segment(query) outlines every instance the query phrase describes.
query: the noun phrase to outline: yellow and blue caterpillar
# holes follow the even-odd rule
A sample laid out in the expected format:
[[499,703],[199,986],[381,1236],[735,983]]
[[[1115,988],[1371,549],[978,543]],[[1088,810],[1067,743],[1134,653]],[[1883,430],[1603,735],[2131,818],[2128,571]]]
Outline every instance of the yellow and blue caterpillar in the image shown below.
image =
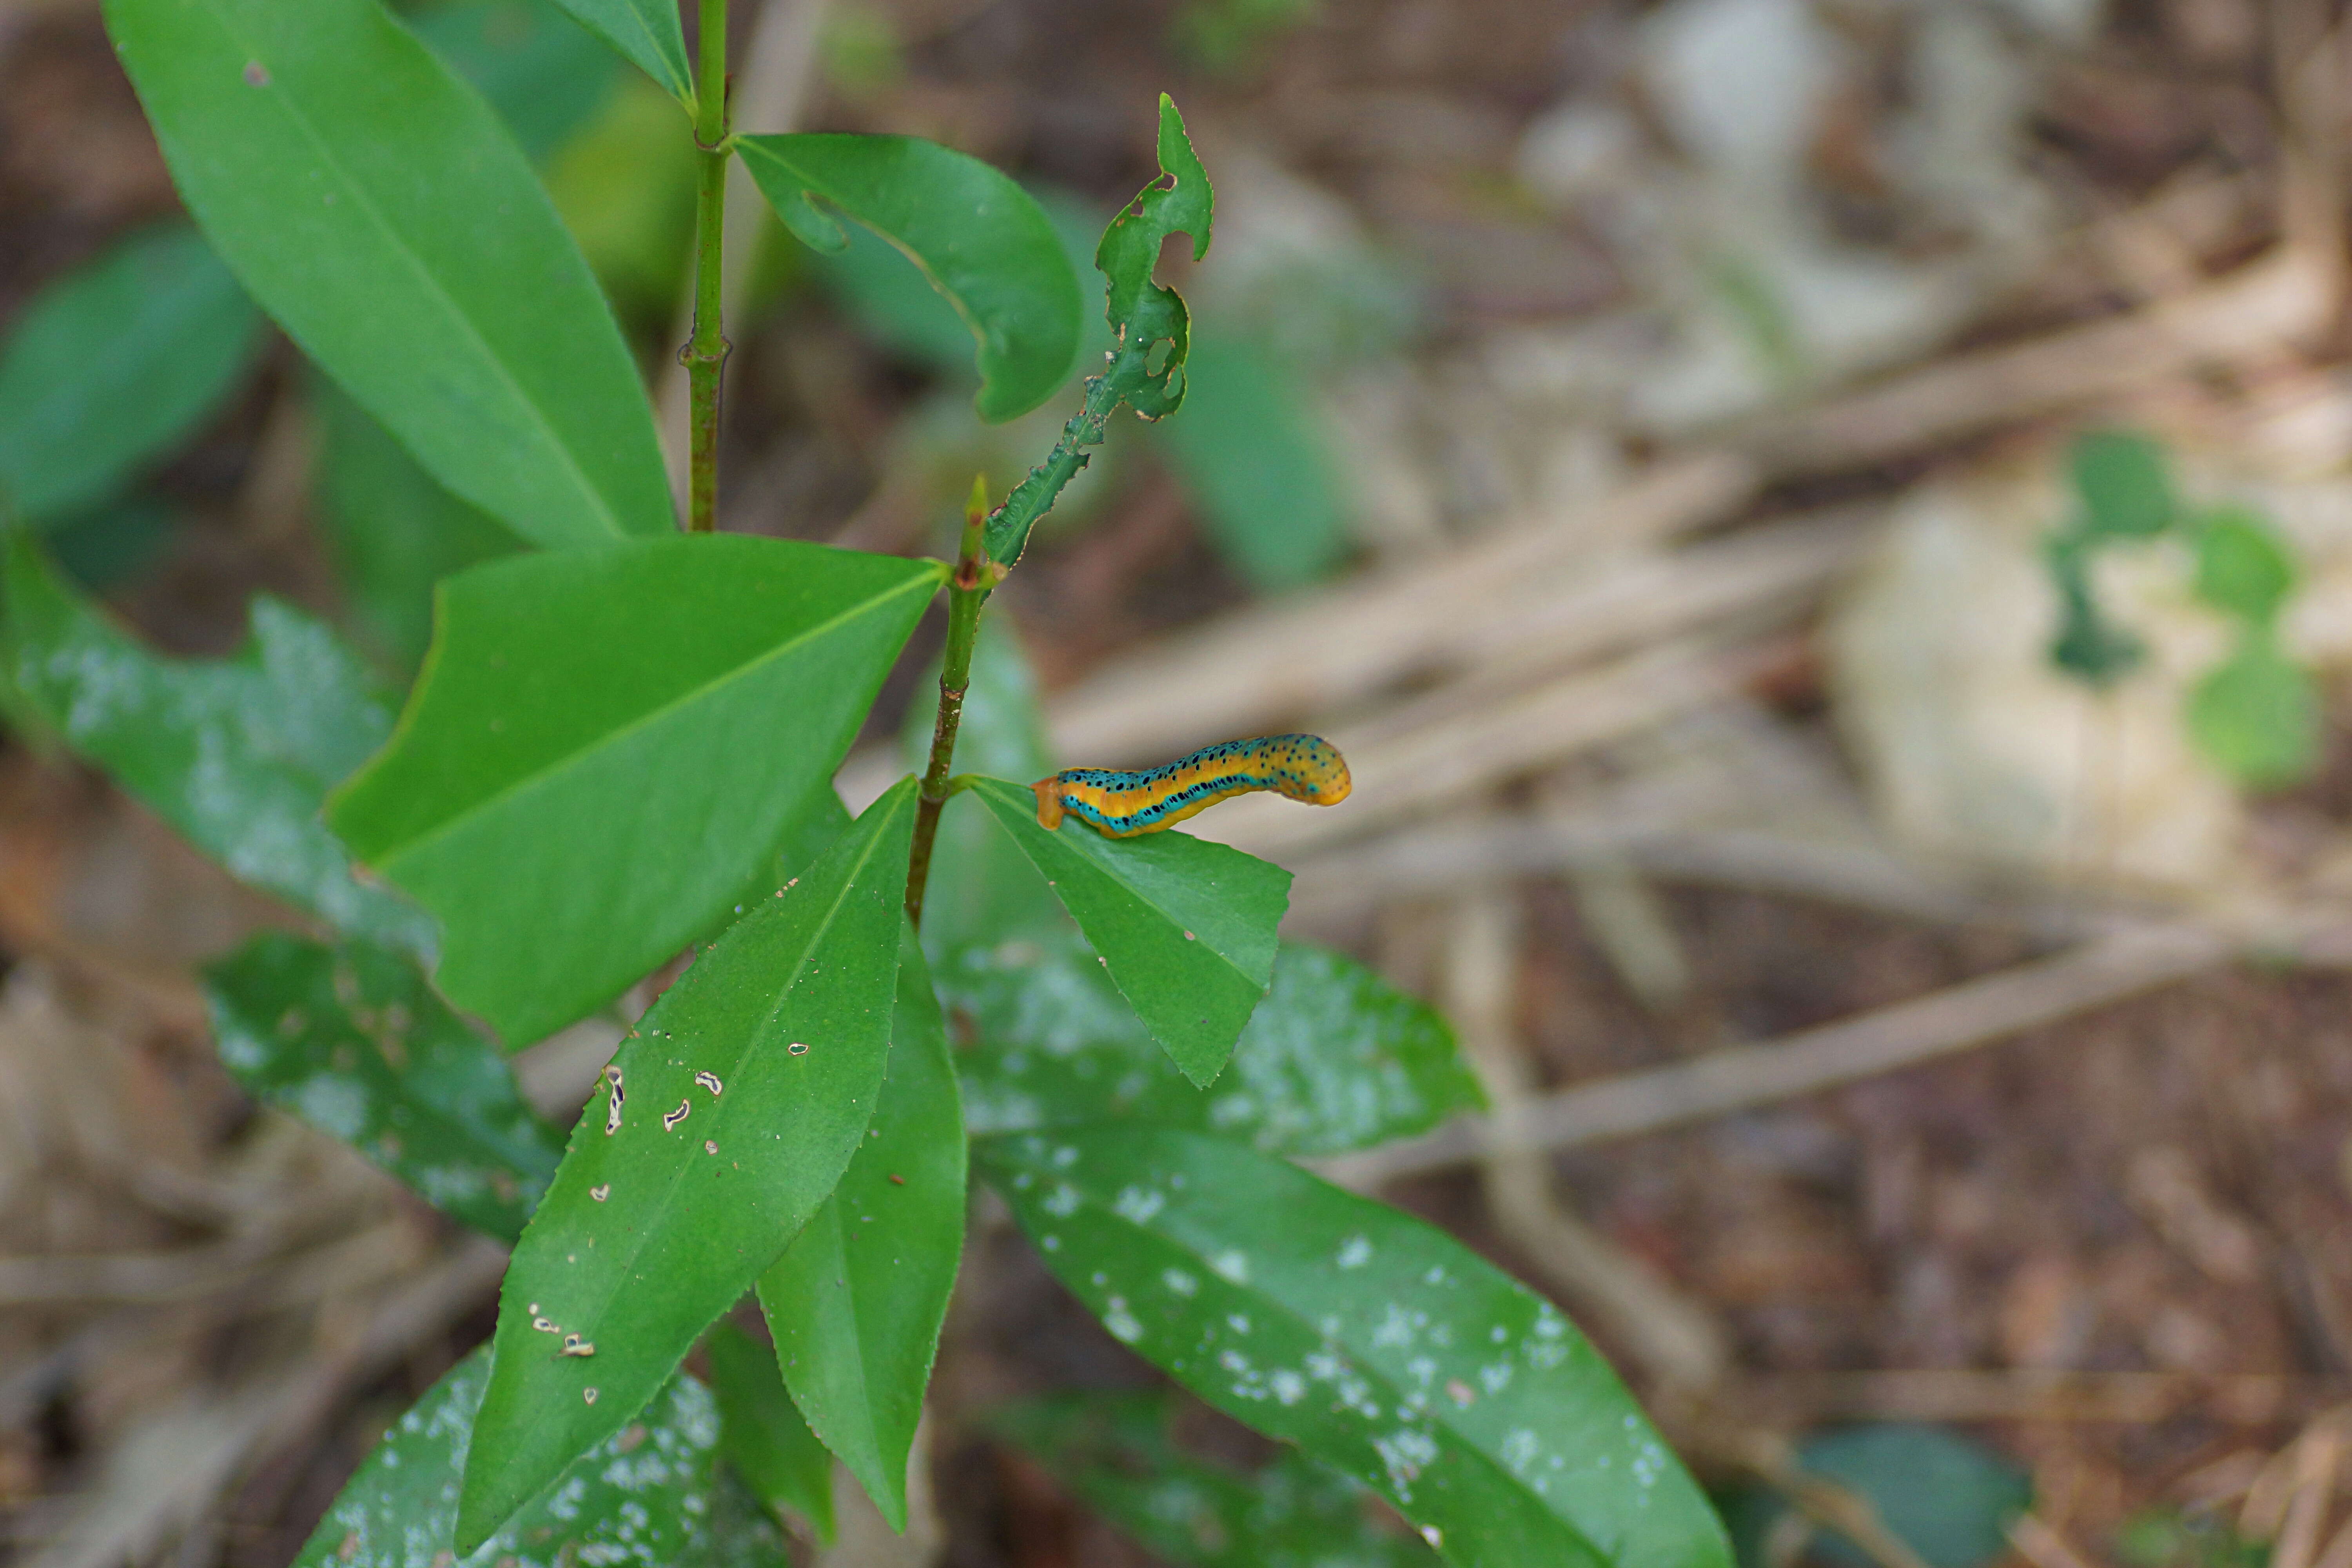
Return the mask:
[[1329,805],[1345,799],[1352,787],[1346,762],[1330,743],[1312,734],[1286,734],[1216,743],[1154,769],[1129,771],[1087,768],[1067,769],[1034,784],[1039,825],[1049,831],[1058,829],[1066,812],[1114,838],[1163,830],[1232,795],[1265,789],[1312,805]]

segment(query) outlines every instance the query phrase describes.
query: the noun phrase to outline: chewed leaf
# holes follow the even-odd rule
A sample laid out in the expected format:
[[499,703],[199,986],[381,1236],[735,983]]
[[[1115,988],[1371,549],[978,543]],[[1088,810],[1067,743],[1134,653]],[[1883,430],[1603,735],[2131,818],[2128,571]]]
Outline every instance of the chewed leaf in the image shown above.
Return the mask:
[[205,992],[220,1058],[247,1091],[352,1145],[454,1218],[511,1244],[555,1173],[562,1140],[523,1103],[509,1064],[434,994],[413,959],[357,941],[332,949],[278,933],[265,933],[205,972]]
[[1097,1394],[1043,1399],[993,1412],[988,1424],[1035,1458],[1089,1506],[1167,1562],[1209,1568],[1258,1568],[1264,1564],[1312,1564],[1317,1568],[1424,1568],[1437,1562],[1423,1541],[1380,1526],[1363,1507],[1362,1489],[1295,1453],[1284,1453],[1255,1473],[1243,1473],[1187,1453],[1170,1439],[1176,1404],[1160,1395]]
[[1195,1090],[1181,1078],[1081,942],[1059,932],[960,948],[939,970],[942,1001],[971,1037],[958,1058],[974,1135],[1129,1118],[1214,1132],[1267,1152],[1296,1156],[1338,1153],[1424,1131],[1451,1112],[1480,1109],[1484,1100],[1443,1019],[1353,960],[1326,950],[1285,943],[1275,963],[1270,990],[1244,1027],[1227,1069],[1208,1090]]
[[262,318],[209,245],[185,224],[172,224],[131,237],[47,287],[26,306],[0,345],[0,521],[13,510],[36,521],[54,521],[116,492],[139,465],[163,453],[193,430],[237,383],[261,339]]
[[1173,830],[1127,838],[1108,838],[1071,816],[1055,832],[1037,824],[1035,799],[1029,787],[982,777],[971,788],[1055,891],[1120,991],[1187,1079],[1202,1088],[1216,1079],[1269,984],[1291,874],[1239,851]]
[[1121,347],[1168,344],[1168,358],[1156,373],[1143,374],[1123,391],[1129,404],[1148,420],[1173,413],[1184,400],[1184,356],[1192,342],[1192,318],[1177,290],[1151,281],[1151,269],[1160,264],[1160,248],[1171,234],[1192,235],[1193,261],[1209,254],[1209,229],[1216,199],[1173,100],[1160,94],[1160,178],[1146,185],[1104,231],[1094,262],[1109,283],[1104,308]]
[[[910,779],[884,794],[793,886],[761,900],[704,951],[624,1040],[575,1131],[553,1184],[516,1250],[502,1289],[496,1369],[467,1477],[459,1548],[468,1553],[551,1481],[574,1455],[614,1432],[659,1388],[698,1336],[785,1250],[840,1180],[873,1117],[887,1059],[915,791]],[[576,1341],[593,1353],[562,1352]]]
[[66,742],[246,883],[311,910],[350,934],[427,955],[436,942],[431,919],[395,895],[354,880],[347,850],[319,818],[326,793],[392,732],[393,706],[363,663],[324,626],[276,599],[255,600],[250,644],[227,660],[159,658],[63,584],[34,543],[19,536],[6,546],[4,589],[10,683]]
[[[532,1568],[574,1563],[658,1563],[686,1567],[712,1560],[708,1533],[719,1423],[709,1392],[691,1376],[680,1373],[641,1415],[564,1468],[562,1482],[498,1531],[481,1561]],[[401,1417],[331,1506],[296,1560],[297,1568],[427,1568],[457,1561],[453,1543],[460,1479],[489,1373],[490,1352],[487,1345],[462,1361]]]
[[1357,1479],[1387,1499],[1453,1563],[1728,1568],[1729,1550],[1714,1512],[1602,1358],[1554,1308],[1433,1226],[1320,1182],[1285,1161],[1199,1134],[1129,1122],[980,1140],[977,1168],[1008,1202],[1051,1270],[1123,1342],[1220,1410]]
[[822,251],[838,251],[847,243],[839,224],[809,199],[818,197],[882,235],[917,264],[972,333],[982,384],[976,407],[988,421],[1007,420],[1039,405],[1066,380],[1079,341],[1082,307],[1076,276],[1050,220],[1033,199],[1005,174],[970,156],[915,137],[836,133],[744,136],[738,144],[743,163],[784,222],[801,240]]
[[336,795],[330,816],[355,854],[444,920],[440,990],[518,1049],[598,1007],[725,918],[830,776],[942,573],[938,564],[738,534],[712,533],[516,556],[473,568],[440,584],[435,648],[394,740]]

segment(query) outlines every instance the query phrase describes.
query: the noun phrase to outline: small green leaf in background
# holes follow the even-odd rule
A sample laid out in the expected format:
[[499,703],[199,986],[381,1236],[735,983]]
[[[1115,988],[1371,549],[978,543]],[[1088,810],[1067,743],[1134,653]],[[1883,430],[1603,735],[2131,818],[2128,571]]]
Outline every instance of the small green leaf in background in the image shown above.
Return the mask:
[[941,1000],[974,1037],[959,1057],[971,1129],[975,1135],[1129,1118],[1216,1133],[1270,1153],[1308,1157],[1347,1152],[1424,1131],[1451,1113],[1483,1109],[1483,1097],[1442,1018],[1353,960],[1326,950],[1284,943],[1274,964],[1270,990],[1244,1028],[1226,1072],[1205,1092],[1184,1083],[1076,938],[1057,934],[961,949],[940,972]]
[[2105,687],[2137,667],[2145,657],[2145,647],[2132,632],[2114,625],[2100,609],[2090,577],[2090,538],[2077,528],[2051,533],[2044,541],[2044,561],[2060,600],[2060,626],[2048,649],[2051,661],[2060,671],[2093,687]]
[[1169,351],[1160,368],[1120,388],[1122,395],[1145,419],[1173,414],[1185,398],[1184,367],[1190,342],[1189,312],[1180,294],[1152,280],[1164,240],[1181,232],[1192,236],[1195,262],[1206,255],[1211,241],[1213,195],[1172,99],[1160,95],[1158,154],[1162,174],[1137,195],[1106,229],[1097,251],[1097,266],[1108,280],[1106,315],[1120,347],[1147,350],[1164,342]]
[[649,83],[633,77],[609,97],[595,118],[553,154],[546,173],[547,192],[594,274],[625,321],[667,332],[691,257],[698,158],[678,122],[675,105]]
[[691,110],[696,97],[677,0],[557,0],[581,24],[636,66],[679,102]]
[[2076,438],[2070,454],[2070,472],[2083,508],[2084,521],[2092,533],[2126,538],[2146,538],[2163,532],[2171,523],[2179,510],[2161,446],[2146,437],[2116,431],[2092,431]]
[[609,52],[548,0],[456,0],[407,15],[406,23],[497,110],[527,155],[540,162],[595,114],[612,89],[618,70]]
[[935,143],[909,137],[831,133],[746,136],[739,142],[740,156],[788,228],[815,250],[838,251],[847,243],[840,226],[810,200],[818,197],[880,234],[914,260],[962,318],[974,342],[982,385],[975,403],[983,419],[1006,420],[1040,405],[1067,380],[1079,341],[1082,305],[1076,278],[1049,218],[1016,183],[984,163]]
[[411,957],[357,941],[331,948],[279,933],[265,933],[205,972],[205,990],[220,1058],[248,1092],[351,1145],[460,1222],[511,1244],[518,1237],[557,1168],[563,1142],[522,1100],[509,1064],[434,994]]
[[1728,1548],[1715,1513],[1601,1356],[1554,1308],[1437,1229],[1234,1142],[1128,1121],[977,1141],[975,1160],[1057,1278],[1125,1344],[1220,1410],[1370,1486],[1415,1525],[1449,1562],[1728,1568]]
[[830,1544],[835,1533],[831,1487],[833,1457],[808,1426],[782,1384],[773,1350],[723,1319],[705,1339],[721,1420],[720,1451],[759,1498],[770,1507],[788,1509],[805,1519],[821,1542]]
[[2286,542],[2266,520],[2248,508],[2224,507],[2209,513],[2197,537],[2196,593],[2208,605],[2257,626],[2268,627],[2296,584],[2297,568]]
[[2118,1529],[2115,1541],[2116,1556],[2129,1568],[2262,1568],[2272,1560],[2269,1543],[2243,1539],[2224,1519],[2158,1508],[2135,1514]]
[[1336,564],[1348,545],[1338,484],[1323,438],[1313,426],[1308,391],[1275,358],[1244,339],[1206,334],[1194,339],[1187,363],[1185,417],[1156,426],[1154,432],[1197,505],[1219,553],[1260,590],[1282,590],[1315,581]]
[[520,1049],[605,1003],[720,921],[778,848],[817,782],[830,779],[882,679],[943,575],[939,564],[741,534],[653,540],[497,561],[445,580],[434,652],[392,743],[336,795],[330,816],[355,854],[443,919],[441,991]]
[[316,473],[329,551],[359,635],[395,670],[413,675],[430,644],[435,586],[445,575],[524,548],[515,535],[489,515],[450,493],[424,470],[374,419],[331,384],[320,379],[314,390],[320,427]]
[[49,525],[44,536],[51,559],[73,581],[89,594],[101,595],[134,578],[162,559],[180,524],[174,509],[150,496],[127,496]]
[[1271,45],[1319,14],[1319,0],[1188,0],[1170,25],[1170,38],[1182,55],[1213,76],[1233,77],[1257,64]]
[[967,1156],[956,1079],[939,1005],[919,946],[910,928],[902,934],[887,1071],[869,1127],[838,1184],[757,1286],[785,1384],[807,1423],[858,1480],[893,1530],[905,1530],[908,1459],[962,1250]]
[[[2009,1554],[2008,1527],[2032,1501],[2029,1474],[1977,1442],[1944,1428],[1902,1424],[1854,1426],[1815,1436],[1801,1444],[1797,1458],[1804,1470],[1841,1486],[1873,1505],[1880,1521],[1932,1568],[1985,1568]],[[1871,1568],[1874,1560],[1835,1532],[1825,1532],[1811,1550],[1825,1562],[1845,1568]]]
[[842,1177],[874,1114],[889,1050],[915,788],[909,779],[886,792],[794,886],[761,900],[695,961],[624,1041],[576,1128],[556,1180],[515,1251],[501,1294],[496,1371],[478,1424],[483,1438],[467,1468],[458,1550],[470,1552],[584,1449],[617,1430],[659,1388],[697,1338],[784,1251]]
[[373,0],[106,0],[107,26],[151,121],[183,199],[233,272],[308,354],[386,426],[438,480],[532,541],[553,548],[672,531],[676,522],[646,393],[604,300],[521,152],[489,105]]
[[[995,826],[983,805],[967,791],[949,798],[942,812],[925,896],[923,942],[936,969],[942,971],[971,945],[1058,934],[1069,929],[1067,918],[1018,847]],[[956,771],[1017,778],[1039,778],[1054,771],[1045,736],[1035,676],[1021,647],[1018,630],[999,606],[984,609],[969,676],[954,758]],[[919,702],[911,705],[900,735],[901,753],[910,771],[919,771],[928,757],[936,706]],[[940,665],[933,660],[916,689],[936,691]]]
[[1380,1528],[1363,1509],[1362,1489],[1293,1453],[1283,1453],[1255,1473],[1243,1473],[1188,1454],[1171,1440],[1174,1404],[1161,1395],[1097,1394],[1043,1399],[994,1411],[987,1424],[1048,1469],[1087,1504],[1165,1561],[1204,1568],[1408,1568],[1438,1561],[1421,1540]]
[[436,940],[430,918],[394,895],[354,880],[347,851],[319,818],[325,794],[391,733],[391,705],[364,665],[324,626],[278,601],[261,596],[252,603],[252,640],[239,655],[220,661],[158,658],[60,583],[36,546],[21,535],[7,544],[4,602],[8,661],[22,698],[70,746],[243,881],[314,912],[345,932],[425,955]]
[[50,284],[28,304],[0,346],[0,519],[13,509],[35,523],[56,520],[108,498],[143,463],[174,447],[217,408],[250,363],[261,335],[262,318],[203,237],[184,224],[173,223],[137,234]]
[[2258,789],[2283,787],[2307,778],[2319,763],[2323,724],[2318,697],[2309,674],[2287,658],[2267,634],[2251,632],[2229,658],[2204,677],[2191,692],[2185,716],[2190,738],[2203,755],[2239,784]]
[[[562,1482],[507,1524],[483,1559],[517,1568],[556,1568],[563,1564],[638,1563],[697,1568],[713,1561],[708,1530],[719,1422],[709,1393],[691,1376],[680,1374],[652,1402],[646,1412],[565,1468]],[[490,1351],[485,1346],[461,1362],[401,1417],[332,1503],[296,1560],[297,1568],[432,1568],[457,1561],[453,1546],[460,1479],[471,1443],[475,1416],[489,1377]]]
[[1038,826],[1033,792],[1024,785],[982,777],[971,787],[1055,890],[1147,1027],[1194,1086],[1205,1087],[1217,1077],[1270,981],[1279,923],[1287,905],[1290,873],[1242,852],[1171,830],[1115,840],[1068,816],[1056,833]]

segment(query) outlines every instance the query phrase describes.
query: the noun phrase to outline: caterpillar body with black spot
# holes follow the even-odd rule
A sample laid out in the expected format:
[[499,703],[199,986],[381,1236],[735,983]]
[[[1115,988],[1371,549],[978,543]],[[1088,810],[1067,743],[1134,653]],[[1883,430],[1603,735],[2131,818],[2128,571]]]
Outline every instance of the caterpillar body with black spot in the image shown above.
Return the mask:
[[1110,837],[1126,837],[1162,830],[1235,795],[1267,790],[1310,805],[1332,805],[1346,798],[1352,786],[1346,761],[1330,742],[1310,734],[1285,734],[1216,743],[1160,766],[1145,770],[1066,769],[1034,784],[1039,826],[1056,830],[1066,813]]

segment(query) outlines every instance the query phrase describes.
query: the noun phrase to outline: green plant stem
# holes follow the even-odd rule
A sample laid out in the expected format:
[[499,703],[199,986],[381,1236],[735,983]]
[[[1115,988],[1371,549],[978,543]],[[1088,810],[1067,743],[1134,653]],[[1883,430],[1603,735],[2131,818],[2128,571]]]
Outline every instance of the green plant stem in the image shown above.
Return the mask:
[[940,683],[940,696],[930,753],[919,790],[905,902],[909,920],[919,929],[930,861],[941,809],[954,790],[950,769],[969,679],[981,609],[997,577],[991,570],[984,541],[985,506],[976,499],[967,514],[954,573],[950,581],[950,622]]
[[724,219],[730,117],[727,98],[727,0],[699,0],[700,28],[695,132],[699,164],[696,226],[696,270],[693,332],[680,356],[688,369],[690,395],[689,531],[707,532],[715,529],[719,431],[722,368],[730,348],[723,334],[721,297]]
[[1104,372],[1086,381],[1081,409],[1067,421],[1045,463],[1034,468],[989,519],[987,544],[989,557],[1008,566],[1019,559],[1034,524],[1048,512],[1063,489],[1090,460],[1085,449],[1103,442],[1108,420],[1124,397],[1124,390],[1143,374],[1148,357],[1148,349],[1124,345],[1114,352]]

